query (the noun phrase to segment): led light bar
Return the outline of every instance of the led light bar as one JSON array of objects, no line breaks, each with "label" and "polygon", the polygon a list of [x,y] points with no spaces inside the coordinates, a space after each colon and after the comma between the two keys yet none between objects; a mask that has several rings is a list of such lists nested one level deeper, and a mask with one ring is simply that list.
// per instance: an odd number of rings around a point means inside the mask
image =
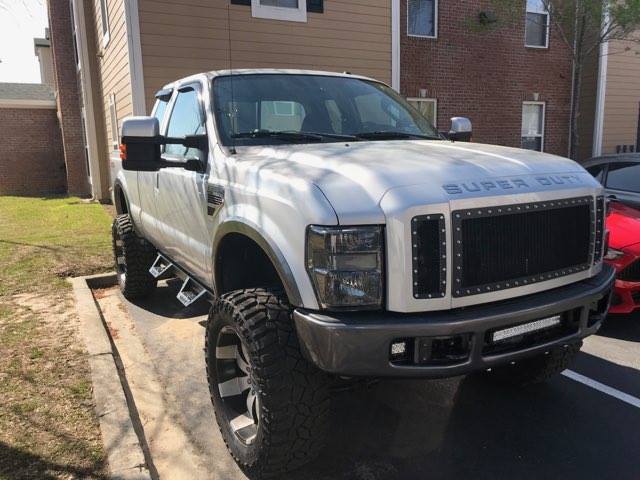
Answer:
[{"label": "led light bar", "polygon": [[492,336],[492,341],[497,342],[518,336],[536,331],[541,330],[561,324],[561,315],[555,315],[557,316],[550,317],[532,322],[512,327],[494,332]]}]

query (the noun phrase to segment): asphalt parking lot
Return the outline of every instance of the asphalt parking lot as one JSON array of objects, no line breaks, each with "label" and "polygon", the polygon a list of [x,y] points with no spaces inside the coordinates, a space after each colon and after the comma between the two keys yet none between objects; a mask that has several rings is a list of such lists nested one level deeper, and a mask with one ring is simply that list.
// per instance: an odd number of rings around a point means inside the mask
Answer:
[{"label": "asphalt parking lot", "polygon": [[[517,389],[497,387],[481,377],[474,376],[434,381],[383,381],[374,385],[336,393],[331,431],[327,448],[319,459],[288,478],[311,480],[346,479],[369,480],[396,479],[521,478],[639,479],[640,474],[640,316],[609,318],[599,334],[587,340],[578,360],[571,371],[543,385]],[[246,479],[227,453],[217,428],[208,395],[203,360],[204,320],[209,307],[205,303],[183,310],[175,299],[176,284],[163,284],[152,298],[136,305],[124,301],[115,288],[96,295],[118,350],[130,348],[132,344],[121,344],[124,329],[139,340],[146,360],[161,388],[163,412],[184,435],[186,444],[179,447],[179,451],[189,451],[188,471],[191,478]],[[149,448],[159,478],[168,478],[156,453],[162,451],[151,440]],[[135,385],[130,389],[147,436],[148,430],[144,402],[137,403]]]}]

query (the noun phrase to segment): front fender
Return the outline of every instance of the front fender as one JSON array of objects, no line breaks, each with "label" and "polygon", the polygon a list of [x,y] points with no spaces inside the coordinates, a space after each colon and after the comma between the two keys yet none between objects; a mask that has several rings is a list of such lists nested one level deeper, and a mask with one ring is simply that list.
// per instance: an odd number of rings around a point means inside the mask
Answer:
[{"label": "front fender", "polygon": [[[227,234],[234,233],[242,234],[255,242],[266,254],[275,268],[283,284],[290,303],[295,306],[299,306],[303,305],[302,296],[295,276],[285,256],[272,238],[264,232],[260,232],[260,227],[252,222],[245,219],[241,220],[226,220],[218,229],[214,241],[213,259],[217,258],[219,246],[222,240]],[[214,272],[214,290],[218,292],[218,287],[220,280]]]},{"label": "front fender", "polygon": [[[122,167],[122,162],[118,155],[114,152],[111,156],[110,161],[110,172],[113,183],[111,190],[113,203],[116,208],[118,213],[128,212],[136,226],[140,225],[139,219],[141,212],[139,198],[139,193],[137,177],[137,172],[133,171],[125,171]],[[118,192],[122,192],[122,198],[119,198]]]},{"label": "front fender", "polygon": [[[221,241],[228,233],[237,233],[245,235],[257,243],[269,257],[280,277],[292,305],[312,309],[319,309],[314,289],[305,267],[305,255],[306,229],[309,224],[337,225],[337,218],[332,208],[320,190],[313,185],[306,191],[307,201],[292,201],[293,195],[287,197],[262,195],[258,197],[247,196],[243,199],[255,201],[232,202],[220,212],[219,222],[215,231],[212,249],[212,260],[215,262]],[[220,282],[214,270],[213,275],[214,290],[219,291],[216,287]]]}]

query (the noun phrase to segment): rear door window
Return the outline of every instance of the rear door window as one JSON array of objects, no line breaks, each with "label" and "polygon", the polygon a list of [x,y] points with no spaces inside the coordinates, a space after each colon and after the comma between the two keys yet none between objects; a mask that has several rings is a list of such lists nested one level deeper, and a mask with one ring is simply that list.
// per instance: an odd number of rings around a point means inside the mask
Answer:
[{"label": "rear door window", "polygon": [[159,125],[162,125],[162,123],[164,116],[168,103],[168,99],[166,100],[162,99],[158,99],[156,102],[153,112],[152,116],[158,119]]},{"label": "rear door window", "polygon": [[[172,110],[166,134],[169,137],[181,138],[187,135],[196,135],[206,133],[205,120],[204,114],[198,93],[195,89],[191,88],[179,92]],[[186,156],[197,155],[199,151],[196,149],[190,149],[182,145],[170,144],[166,144],[165,153],[171,155]]]},{"label": "rear door window", "polygon": [[607,177],[606,187],[610,189],[638,193],[640,193],[640,163],[630,162],[632,163],[614,163],[609,165]]}]

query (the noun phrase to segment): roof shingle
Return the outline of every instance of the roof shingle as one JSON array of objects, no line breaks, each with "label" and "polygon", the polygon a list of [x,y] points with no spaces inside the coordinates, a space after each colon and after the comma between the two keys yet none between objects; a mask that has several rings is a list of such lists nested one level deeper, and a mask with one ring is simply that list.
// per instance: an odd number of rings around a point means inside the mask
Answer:
[{"label": "roof shingle", "polygon": [[49,86],[44,84],[22,83],[4,83],[0,82],[0,100],[34,100],[55,101],[55,96],[53,90]]}]

